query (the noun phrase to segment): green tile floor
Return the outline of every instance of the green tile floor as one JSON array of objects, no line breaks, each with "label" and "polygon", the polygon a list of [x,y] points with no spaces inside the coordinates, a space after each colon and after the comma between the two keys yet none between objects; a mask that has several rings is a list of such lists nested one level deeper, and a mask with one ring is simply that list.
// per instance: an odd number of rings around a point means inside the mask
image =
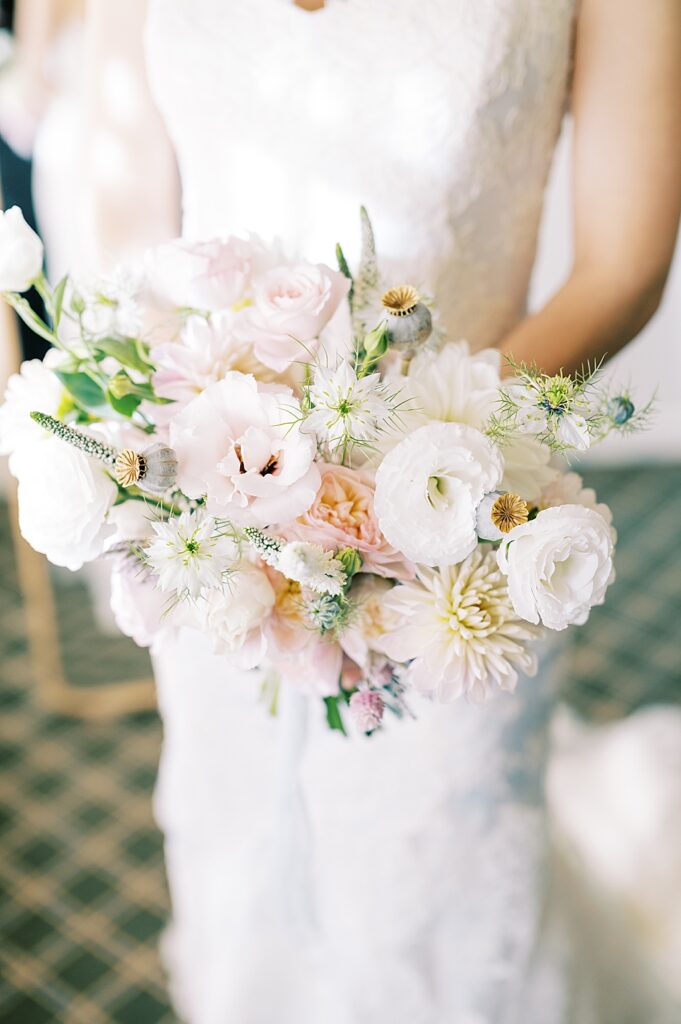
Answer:
[{"label": "green tile floor", "polygon": [[[0,508],[0,979],[0,1021],[4,1024],[169,1024],[174,1020],[165,992],[156,946],[168,911],[160,837],[151,817],[150,802],[160,743],[160,725],[152,712],[101,722],[83,722],[46,713],[39,705],[31,672],[6,513]],[[592,471],[587,480],[613,508],[620,536],[617,579],[606,606],[595,611],[586,627],[572,631],[567,651],[570,685],[565,698],[584,715],[597,722],[618,717],[644,703],[678,700],[681,693],[681,469],[675,466]],[[85,588],[75,577],[68,582],[69,621],[81,622],[90,602]],[[136,655],[127,650],[119,656],[135,662]]]}]

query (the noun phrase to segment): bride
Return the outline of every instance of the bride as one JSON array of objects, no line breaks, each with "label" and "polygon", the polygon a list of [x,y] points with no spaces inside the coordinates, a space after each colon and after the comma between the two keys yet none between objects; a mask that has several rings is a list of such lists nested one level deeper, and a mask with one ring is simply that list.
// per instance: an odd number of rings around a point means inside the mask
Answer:
[{"label": "bride", "polygon": [[[182,182],[184,235],[204,238],[248,229],[328,263],[330,241],[342,240],[350,257],[357,254],[357,209],[362,202],[371,212],[385,275],[414,282],[436,295],[449,338],[466,338],[475,350],[491,345],[551,371],[614,353],[641,329],[658,305],[673,249],[680,199],[681,8],[675,0],[424,0],[193,0],[150,0],[145,53],[151,87],[174,145]],[[548,672],[485,705],[416,706],[416,718],[360,743],[329,732],[312,703],[288,686],[275,720],[261,707],[258,679],[229,669],[189,630],[154,658],[165,738],[156,799],[157,817],[164,831],[174,918],[164,948],[178,1013],[191,1024],[520,1024],[547,1024],[575,1019],[575,987],[548,908],[543,769],[554,688]],[[569,105],[575,121],[574,193],[575,265],[567,282],[545,308],[530,318],[524,311],[546,179],[562,118]],[[107,5],[100,4],[99,32],[106,38]]]}]

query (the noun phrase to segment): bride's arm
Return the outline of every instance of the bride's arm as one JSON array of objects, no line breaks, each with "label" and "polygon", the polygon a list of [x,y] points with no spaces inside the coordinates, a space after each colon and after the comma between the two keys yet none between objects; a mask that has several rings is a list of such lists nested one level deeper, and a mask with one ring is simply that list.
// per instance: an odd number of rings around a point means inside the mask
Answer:
[{"label": "bride's arm", "polygon": [[578,19],[573,97],[574,135],[573,185],[575,262],[567,282],[541,311],[521,322],[501,344],[502,351],[516,360],[533,361],[548,372],[575,369],[586,361],[612,356],[639,332],[658,307],[673,254],[681,203],[681,0],[582,0]]},{"label": "bride's arm", "polygon": [[143,41],[148,0],[86,0],[84,148],[81,165],[80,232],[79,242],[81,262],[90,269],[102,270],[178,233],[179,215],[178,185],[173,152],[161,118],[154,104],[147,81]]}]

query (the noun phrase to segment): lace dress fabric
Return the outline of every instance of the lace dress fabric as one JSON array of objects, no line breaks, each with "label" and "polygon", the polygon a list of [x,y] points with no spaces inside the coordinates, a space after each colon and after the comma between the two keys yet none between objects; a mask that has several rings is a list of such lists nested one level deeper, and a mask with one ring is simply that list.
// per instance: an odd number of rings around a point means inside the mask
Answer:
[{"label": "lace dress fabric", "polygon": [[[165,949],[178,1011],[191,1024],[374,1024],[555,1024],[566,1019],[562,966],[546,935],[545,819],[542,778],[552,697],[549,677],[522,681],[515,696],[501,695],[487,706],[414,704],[416,721],[395,722],[369,740],[329,733],[317,704],[289,690],[275,721],[258,700],[258,677],[235,672],[210,652],[208,640],[188,631],[155,659],[165,738],[155,810],[164,830],[174,918]],[[493,343],[523,315],[545,183],[567,95],[574,0],[333,0],[313,15],[284,0],[226,4],[223,0],[152,0],[146,44],[151,82],[176,147],[183,183],[185,235],[198,238],[248,229],[328,263],[338,239],[352,260],[358,248],[357,208],[363,202],[371,213],[385,274],[435,292],[449,338],[466,337],[475,348]]]}]

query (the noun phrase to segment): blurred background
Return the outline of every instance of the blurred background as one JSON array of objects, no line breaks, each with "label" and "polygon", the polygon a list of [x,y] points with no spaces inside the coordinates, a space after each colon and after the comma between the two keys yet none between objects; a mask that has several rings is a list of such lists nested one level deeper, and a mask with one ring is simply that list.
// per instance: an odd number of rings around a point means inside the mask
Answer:
[{"label": "blurred background", "polygon": [[[4,465],[0,471],[0,1017],[3,1024],[83,1024],[172,1022],[157,950],[168,909],[160,836],[152,820],[151,798],[161,740],[148,656],[114,631],[107,611],[106,580],[96,568],[76,574],[50,567],[18,537],[13,486]],[[589,934],[589,960],[597,959],[596,997],[609,1005],[602,1019],[639,1024],[681,1021],[681,548],[675,543],[681,517],[681,260],[676,258],[661,311],[643,333],[608,369],[644,401],[657,390],[657,411],[653,429],[632,438],[607,441],[577,468],[612,508],[619,532],[618,577],[604,606],[558,650],[565,703],[556,722],[549,784],[556,852],[556,881],[578,933]],[[81,0],[28,0],[2,4],[0,40],[0,183],[3,208],[18,204],[46,241],[50,275],[56,279],[68,267],[97,266],[176,233],[180,206],[170,148],[143,85],[141,25],[137,50],[127,21],[124,42],[110,41],[110,63],[99,76],[105,96],[93,94],[88,75],[88,26]],[[536,307],[556,288],[570,266],[569,152],[569,120],[557,149],[530,303]],[[43,355],[42,344],[0,310],[0,386],[23,359]],[[136,138],[144,175],[125,160]],[[119,8],[134,19],[134,2],[121,0]]]}]

